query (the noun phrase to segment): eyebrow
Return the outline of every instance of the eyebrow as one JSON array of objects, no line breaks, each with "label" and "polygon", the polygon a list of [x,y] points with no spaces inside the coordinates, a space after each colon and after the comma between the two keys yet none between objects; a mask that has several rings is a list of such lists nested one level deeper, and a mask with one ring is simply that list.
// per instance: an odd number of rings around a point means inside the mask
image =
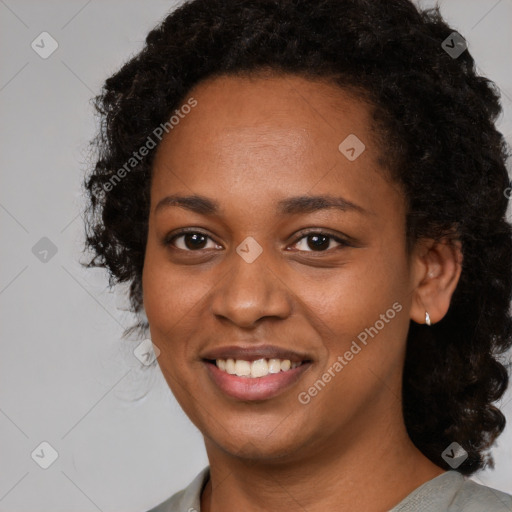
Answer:
[{"label": "eyebrow", "polygon": [[[341,197],[337,197],[326,195],[306,195],[293,197],[281,200],[277,204],[277,209],[279,214],[287,215],[311,213],[316,211],[333,208],[343,211],[355,211],[365,215],[374,214],[374,212],[364,209],[363,207]],[[174,206],[183,208],[202,215],[218,215],[221,211],[220,204],[216,201],[201,195],[195,195],[183,196],[175,194],[165,197],[159,201],[154,210],[155,214],[165,208]]]}]

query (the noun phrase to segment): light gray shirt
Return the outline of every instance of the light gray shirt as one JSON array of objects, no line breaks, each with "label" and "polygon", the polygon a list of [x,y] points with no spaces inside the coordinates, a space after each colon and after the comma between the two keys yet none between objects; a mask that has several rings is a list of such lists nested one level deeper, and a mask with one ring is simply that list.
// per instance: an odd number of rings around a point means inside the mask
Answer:
[{"label": "light gray shirt", "polygon": [[[512,512],[512,495],[475,483],[456,471],[447,471],[417,488],[388,512]],[[186,488],[176,493],[170,498],[147,512],[200,512],[200,496],[209,478],[209,466],[206,466]]]}]

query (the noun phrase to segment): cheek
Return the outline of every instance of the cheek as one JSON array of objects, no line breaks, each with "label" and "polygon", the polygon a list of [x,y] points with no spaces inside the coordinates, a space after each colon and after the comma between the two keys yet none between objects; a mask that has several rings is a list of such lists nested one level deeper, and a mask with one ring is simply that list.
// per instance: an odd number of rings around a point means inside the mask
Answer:
[{"label": "cheek", "polygon": [[206,275],[198,274],[197,268],[189,267],[176,267],[171,264],[164,251],[156,247],[154,242],[148,241],[145,258],[142,280],[145,311],[151,324],[159,329],[169,329],[184,319],[189,313],[193,313],[194,308],[200,307],[211,286],[209,282],[205,279]]},{"label": "cheek", "polygon": [[[333,422],[345,421],[358,410],[382,398],[380,394],[399,385],[405,347],[405,342],[409,323],[404,302],[403,283],[398,265],[393,272],[387,271],[388,263],[384,258],[380,260],[381,266],[377,268],[377,263],[371,259],[359,268],[354,264],[351,271],[340,272],[338,279],[330,281],[322,296],[318,289],[314,294],[309,288],[307,302],[311,311],[316,312],[316,320],[327,355],[317,373],[309,378],[303,391],[312,401],[310,412],[316,411],[319,415],[336,416],[331,418]],[[318,379],[328,381],[319,393]]]},{"label": "cheek", "polygon": [[[202,302],[207,291],[201,287],[201,279],[192,279],[183,277],[181,273],[170,270],[168,262],[148,247],[143,273],[143,288],[144,306],[149,325],[152,342],[159,348],[160,352],[157,362],[168,385],[177,400],[189,416],[195,417],[195,412],[190,407],[190,390],[194,390],[194,380],[190,380],[190,374],[197,369],[197,362],[192,356],[193,339],[191,335],[197,327],[198,308],[202,307]],[[183,382],[188,382],[187,387],[183,386]]]},{"label": "cheek", "polygon": [[[307,295],[303,297],[304,302],[309,305],[311,312],[316,314],[320,326],[325,325],[326,333],[325,340],[336,338],[331,348],[339,349],[353,338],[380,319],[380,315],[384,315],[386,320],[391,319],[385,326],[382,332],[391,330],[396,319],[400,318],[399,323],[404,323],[403,315],[395,314],[397,309],[405,310],[404,302],[407,296],[407,270],[405,260],[399,254],[391,255],[389,248],[370,248],[364,253],[358,255],[330,279],[321,282],[309,283],[303,288],[307,290]],[[393,308],[394,303],[400,304]]]},{"label": "cheek", "polygon": [[148,246],[143,273],[143,287],[144,307],[149,324],[152,340],[160,349],[159,364],[164,367],[172,368],[171,360],[176,362],[193,359],[189,353],[193,344],[189,342],[192,335],[197,329],[197,318],[206,314],[207,299],[212,286],[205,273],[202,277],[192,270],[173,269],[165,257]]},{"label": "cheek", "polygon": [[323,341],[329,357],[319,370],[328,379],[332,378],[328,374],[335,375],[329,384],[330,390],[325,396],[325,400],[319,400],[316,407],[335,408],[342,396],[348,411],[356,409],[363,403],[368,403],[378,397],[385,381],[390,390],[395,388],[400,379],[409,322],[406,303],[407,295],[406,267],[399,255],[392,255],[380,247],[346,266],[346,271],[340,271],[338,279],[330,281],[323,300],[316,303],[319,323],[324,326]]}]

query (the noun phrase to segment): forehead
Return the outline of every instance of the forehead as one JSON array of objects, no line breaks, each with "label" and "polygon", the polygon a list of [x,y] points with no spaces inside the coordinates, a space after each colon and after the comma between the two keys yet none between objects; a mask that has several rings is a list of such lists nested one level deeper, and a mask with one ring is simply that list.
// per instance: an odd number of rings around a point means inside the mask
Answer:
[{"label": "forehead", "polygon": [[[315,104],[321,107],[334,108],[340,113],[355,112],[366,107],[363,100],[363,92],[357,93],[355,88],[341,87],[328,78],[308,78],[295,74],[270,74],[263,71],[238,75],[223,75],[211,77],[197,84],[190,90],[189,95],[209,101],[208,108],[212,110],[230,112],[230,106],[236,106],[236,110],[241,114],[256,114],[258,118],[271,111],[278,113],[307,113],[312,114],[311,109],[315,110]],[[213,100],[218,97],[218,101]]]},{"label": "forehead", "polygon": [[180,130],[174,128],[168,135],[167,140],[178,139],[182,136],[190,135],[189,130],[206,132],[210,137],[214,137],[221,128],[223,137],[230,132],[235,132],[248,138],[254,133],[253,139],[264,143],[273,138],[300,138],[305,131],[326,137],[330,134],[335,137],[340,137],[346,129],[364,135],[372,129],[370,105],[353,91],[324,80],[312,80],[296,75],[262,76],[258,74],[245,76],[222,76],[210,78],[196,85],[186,97],[195,97],[197,104],[192,113],[180,121]]},{"label": "forehead", "polygon": [[[206,80],[190,90],[185,99],[193,98],[197,103],[163,139],[158,148],[154,163],[152,203],[156,201],[164,190],[181,189],[188,194],[195,193],[203,195],[222,190],[225,198],[237,194],[267,197],[305,194],[316,188],[315,192],[326,193],[341,186],[355,196],[366,195],[367,189],[383,179],[383,171],[377,163],[379,149],[375,143],[371,119],[372,107],[353,93],[334,84],[323,81],[314,81],[294,75],[283,75],[278,77],[246,76],[221,76]],[[355,159],[347,158],[355,154],[345,153],[353,148],[358,154]]]}]

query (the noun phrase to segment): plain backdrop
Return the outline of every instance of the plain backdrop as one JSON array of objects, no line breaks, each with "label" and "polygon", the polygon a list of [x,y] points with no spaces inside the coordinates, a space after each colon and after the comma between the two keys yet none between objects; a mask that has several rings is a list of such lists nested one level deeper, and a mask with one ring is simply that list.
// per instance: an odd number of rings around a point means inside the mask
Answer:
[{"label": "plain backdrop", "polygon": [[[81,181],[87,165],[88,145],[96,130],[90,99],[99,92],[102,82],[142,47],[145,36],[176,4],[170,0],[80,0],[56,1],[0,0],[0,109],[1,151],[0,221],[2,240],[0,275],[1,354],[0,361],[0,511],[21,512],[120,511],[145,511],[188,484],[207,463],[202,437],[177,405],[158,368],[146,368],[132,353],[138,342],[121,340],[122,329],[132,322],[123,288],[108,291],[106,274],[101,269],[85,270],[80,266],[83,235]],[[441,10],[448,22],[465,37],[481,73],[493,80],[501,90],[504,112],[497,125],[511,142],[512,98],[511,42],[512,0],[441,0]],[[473,479],[512,494],[512,392],[500,400],[509,423],[493,452],[497,466],[476,475]],[[40,57],[57,43],[59,47],[47,58]],[[40,467],[53,459],[58,456],[46,470]]]}]

